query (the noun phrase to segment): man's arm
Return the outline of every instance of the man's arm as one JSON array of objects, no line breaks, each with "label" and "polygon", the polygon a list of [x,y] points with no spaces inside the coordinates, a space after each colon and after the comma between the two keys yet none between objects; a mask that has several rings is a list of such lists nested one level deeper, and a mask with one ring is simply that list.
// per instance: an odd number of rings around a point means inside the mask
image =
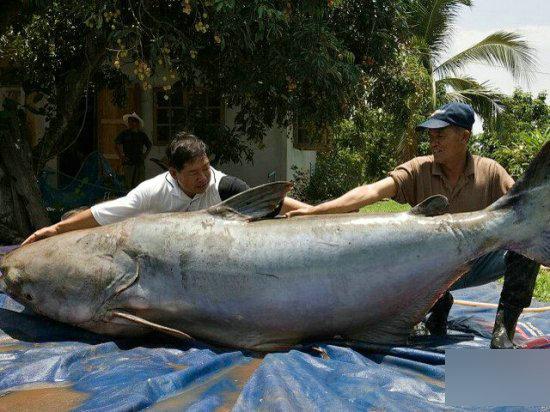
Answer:
[{"label": "man's arm", "polygon": [[74,230],[90,228],[113,223],[118,222],[142,213],[157,211],[151,209],[150,205],[152,196],[148,188],[143,184],[141,184],[126,195],[122,197],[95,205],[90,208],[75,214],[55,224],[39,230],[26,239],[23,244],[31,243],[37,240]]},{"label": "man's arm", "polygon": [[397,192],[397,185],[391,176],[377,182],[355,188],[338,198],[318,205],[299,209],[286,213],[287,217],[303,215],[341,213],[345,213],[357,210],[363,207],[381,200],[385,198],[392,198]]},{"label": "man's arm", "polygon": [[308,204],[289,197],[285,197],[282,208],[281,209],[280,214],[285,214],[288,212],[293,211],[298,209],[302,209],[311,207],[312,206]]},{"label": "man's arm", "polygon": [[151,147],[149,147],[149,149],[148,147],[143,155],[143,159],[147,159],[148,156],[151,150]]},{"label": "man's arm", "polygon": [[146,159],[152,148],[152,144],[146,133],[142,132],[143,133],[144,141],[144,145],[146,148],[146,150],[144,154],[143,153],[143,158]]},{"label": "man's arm", "polygon": [[501,197],[505,194],[512,188],[515,183],[513,179],[501,165],[495,162],[493,169],[493,174],[492,178],[489,183],[490,185],[491,203],[495,201]]},{"label": "man's arm", "polygon": [[38,230],[28,237],[22,244],[22,246],[36,241],[70,231],[95,227],[100,226],[93,216],[90,209],[87,209],[55,224]]},{"label": "man's arm", "polygon": [[118,142],[115,146],[115,150],[117,154],[117,155],[122,163],[126,162],[125,161],[125,157],[123,153],[123,148],[122,144],[118,144]]}]

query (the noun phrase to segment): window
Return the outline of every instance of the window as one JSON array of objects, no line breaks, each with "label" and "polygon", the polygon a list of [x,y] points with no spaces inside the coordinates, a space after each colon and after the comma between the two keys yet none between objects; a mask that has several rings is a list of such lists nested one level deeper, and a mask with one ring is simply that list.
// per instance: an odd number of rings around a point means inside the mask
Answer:
[{"label": "window", "polygon": [[168,94],[161,88],[155,89],[155,145],[167,145],[176,133],[183,130],[193,131],[193,120],[191,114],[195,119],[199,117],[205,121],[207,125],[214,124],[218,124],[223,122],[223,105],[219,93],[209,93],[196,88],[192,92],[185,90],[180,81],[174,85]]}]

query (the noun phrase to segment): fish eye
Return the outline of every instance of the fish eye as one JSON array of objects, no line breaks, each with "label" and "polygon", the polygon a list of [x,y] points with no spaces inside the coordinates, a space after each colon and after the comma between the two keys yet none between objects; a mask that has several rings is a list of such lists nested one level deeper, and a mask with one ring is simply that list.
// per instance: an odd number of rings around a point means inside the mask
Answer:
[{"label": "fish eye", "polygon": [[24,299],[28,301],[32,301],[33,299],[32,295],[28,294],[26,294],[22,297],[24,297]]}]

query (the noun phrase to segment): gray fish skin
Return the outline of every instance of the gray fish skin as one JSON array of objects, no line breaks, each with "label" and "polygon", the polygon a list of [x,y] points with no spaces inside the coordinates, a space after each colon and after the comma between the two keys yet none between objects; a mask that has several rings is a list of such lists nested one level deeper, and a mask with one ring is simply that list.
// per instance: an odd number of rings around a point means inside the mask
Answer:
[{"label": "gray fish skin", "polygon": [[546,264],[550,263],[549,162],[550,146],[546,146],[530,168],[532,172],[506,196],[490,207],[478,212],[430,217],[407,213],[384,215],[347,214],[250,221],[230,211],[212,210],[194,213],[177,213],[143,216],[113,225],[63,234],[25,246],[8,254],[1,263],[0,288],[38,313],[100,333],[129,336],[145,333],[148,329],[112,316],[113,311],[126,312],[159,324],[180,330],[196,338],[222,345],[263,351],[282,350],[305,340],[339,336],[379,344],[404,344],[413,327],[425,314],[442,293],[468,269],[468,262],[488,252],[502,248],[510,248]]}]

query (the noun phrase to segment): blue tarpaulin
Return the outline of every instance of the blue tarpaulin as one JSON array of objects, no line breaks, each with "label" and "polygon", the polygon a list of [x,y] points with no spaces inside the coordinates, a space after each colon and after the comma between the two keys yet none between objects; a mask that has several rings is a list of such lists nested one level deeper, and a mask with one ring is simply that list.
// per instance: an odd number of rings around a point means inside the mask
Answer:
[{"label": "blue tarpaulin", "polygon": [[[0,293],[0,410],[48,410],[109,411],[145,409],[158,410],[198,410],[231,409],[239,411],[260,410],[354,410],[377,409],[402,411],[415,410],[455,409],[445,404],[445,349],[455,347],[488,347],[495,310],[454,306],[450,318],[451,335],[446,338],[418,338],[414,347],[382,348],[377,352],[367,347],[347,347],[334,342],[317,344],[281,353],[260,354],[216,348],[195,343],[190,344],[157,335],[142,339],[115,339],[94,334],[35,315],[7,296]],[[550,348],[550,313],[523,314],[519,322],[516,342],[526,347]],[[455,299],[497,302],[500,290],[498,283],[454,292]]]},{"label": "blue tarpaulin", "polygon": [[[125,195],[126,191],[123,186],[121,177],[117,175],[109,163],[98,151],[89,154],[83,162],[81,168],[74,177],[48,169],[43,171],[38,181],[44,204],[52,221],[58,221],[65,212],[84,206],[89,206],[108,199]],[[57,179],[58,175],[69,183],[59,189],[52,184]]]}]

